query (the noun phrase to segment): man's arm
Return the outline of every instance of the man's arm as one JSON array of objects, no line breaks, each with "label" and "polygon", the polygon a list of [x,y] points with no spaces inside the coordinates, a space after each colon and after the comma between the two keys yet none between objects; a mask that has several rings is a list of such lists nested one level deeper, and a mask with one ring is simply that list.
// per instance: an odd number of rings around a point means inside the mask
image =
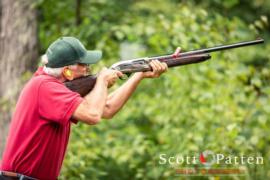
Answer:
[{"label": "man's arm", "polygon": [[105,69],[107,70],[102,70],[97,78],[97,79],[96,83],[93,89],[89,94],[84,97],[84,99],[74,112],[72,117],[75,119],[91,125],[97,124],[101,119],[104,109],[106,103],[108,87],[109,86],[116,81],[117,78],[122,75],[122,73],[118,71]]},{"label": "man's arm", "polygon": [[104,109],[102,117],[108,119],[112,118],[123,106],[136,89],[136,88],[142,79],[147,78],[154,78],[159,77],[162,73],[166,71],[168,67],[165,63],[161,63],[158,61],[152,61],[150,64],[153,70],[152,72],[140,72],[136,73],[125,83],[119,88],[109,95],[106,101],[105,109]]},{"label": "man's arm", "polygon": [[120,87],[109,95],[106,101],[106,103],[104,111],[102,117],[107,119],[111,119],[123,106],[127,101],[132,94],[136,89],[138,85],[143,78],[143,77],[141,73],[135,73],[131,78]]}]

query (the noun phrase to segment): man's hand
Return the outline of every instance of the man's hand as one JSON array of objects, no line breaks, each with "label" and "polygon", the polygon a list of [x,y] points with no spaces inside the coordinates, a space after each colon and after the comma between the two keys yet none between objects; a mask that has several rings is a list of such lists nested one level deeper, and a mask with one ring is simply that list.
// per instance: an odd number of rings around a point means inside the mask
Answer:
[{"label": "man's hand", "polygon": [[154,60],[150,62],[150,65],[152,69],[152,71],[145,72],[141,72],[142,79],[143,78],[156,78],[158,77],[163,73],[167,71],[168,67],[166,63],[161,63],[161,62],[157,60]]},{"label": "man's hand", "polygon": [[123,75],[120,71],[108,69],[107,68],[103,68],[99,73],[98,75],[98,79],[100,79],[104,80],[107,85],[108,89],[109,88],[115,84],[115,83],[118,78],[123,76]]},{"label": "man's hand", "polygon": [[[139,75],[143,78],[155,78],[159,77],[162,73],[166,72],[168,68],[167,64],[159,61],[158,60],[154,60],[150,62],[150,65],[152,69],[152,71],[148,72],[140,72]],[[175,51],[173,55],[174,56],[179,56],[181,49],[179,46]]]}]

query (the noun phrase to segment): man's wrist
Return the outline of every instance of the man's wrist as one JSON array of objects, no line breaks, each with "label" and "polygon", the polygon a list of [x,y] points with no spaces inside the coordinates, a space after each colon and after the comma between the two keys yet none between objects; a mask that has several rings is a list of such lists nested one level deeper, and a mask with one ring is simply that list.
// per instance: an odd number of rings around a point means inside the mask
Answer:
[{"label": "man's wrist", "polygon": [[97,81],[98,84],[102,84],[107,87],[108,87],[108,83],[109,84],[107,80],[106,81],[105,77],[101,76],[98,76]]},{"label": "man's wrist", "polygon": [[134,74],[135,78],[139,80],[140,81],[145,78],[143,72],[137,72],[135,73]]}]

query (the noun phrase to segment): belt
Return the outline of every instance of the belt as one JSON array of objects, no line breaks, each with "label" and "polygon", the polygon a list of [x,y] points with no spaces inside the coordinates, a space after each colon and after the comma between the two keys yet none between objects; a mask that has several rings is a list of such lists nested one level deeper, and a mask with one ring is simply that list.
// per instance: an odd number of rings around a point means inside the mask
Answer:
[{"label": "belt", "polygon": [[18,173],[6,171],[0,171],[0,177],[3,176],[8,178],[6,179],[12,179],[16,180],[14,179],[23,180],[38,180],[36,179],[31,177]]}]

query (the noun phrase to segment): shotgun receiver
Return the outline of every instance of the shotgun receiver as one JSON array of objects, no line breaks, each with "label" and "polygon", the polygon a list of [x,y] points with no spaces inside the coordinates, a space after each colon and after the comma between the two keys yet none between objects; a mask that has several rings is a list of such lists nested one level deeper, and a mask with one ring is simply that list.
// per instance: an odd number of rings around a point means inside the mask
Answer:
[{"label": "shotgun receiver", "polygon": [[[169,68],[173,67],[202,62],[207,60],[211,58],[211,57],[208,53],[230,49],[235,48],[259,44],[265,41],[262,39],[256,39],[258,40],[248,41],[226,45],[222,45],[209,48],[190,51],[181,53],[177,55],[173,54],[151,57],[146,57],[135,59],[121,61],[112,65],[110,68],[121,71],[124,74],[128,75],[135,72],[142,72],[151,71],[151,68],[149,64],[150,60],[157,60],[163,62],[167,64]],[[73,91],[78,92],[82,97],[89,93],[93,88],[95,84],[96,80],[96,75],[88,75],[71,81],[67,81],[64,83],[66,87]]]}]

